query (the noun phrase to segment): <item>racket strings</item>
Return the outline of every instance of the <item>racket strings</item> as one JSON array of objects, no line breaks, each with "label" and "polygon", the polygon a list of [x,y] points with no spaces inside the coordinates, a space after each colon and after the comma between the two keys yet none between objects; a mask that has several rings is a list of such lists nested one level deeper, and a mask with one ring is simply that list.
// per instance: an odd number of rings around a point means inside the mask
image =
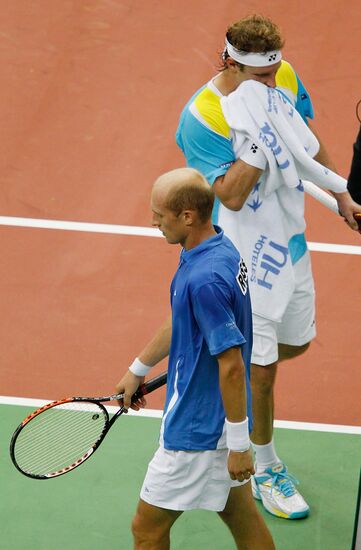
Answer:
[{"label": "racket strings", "polygon": [[[84,437],[87,434],[85,430],[93,432],[95,425],[94,423],[90,423],[86,417],[86,419],[78,414],[76,416],[68,414],[64,415],[62,410],[62,417],[59,419],[54,413],[57,415],[61,411],[57,410],[48,415],[43,413],[32,420],[31,426],[29,425],[28,429],[25,427],[22,432],[22,438],[31,437],[32,441],[35,437],[37,444],[41,445],[49,440],[49,432],[60,429],[59,421],[61,421],[61,430],[73,435],[73,437],[78,437],[78,430],[83,429],[83,433]],[[98,413],[100,412],[94,412],[92,419],[95,420]],[[91,412],[84,410],[80,410],[76,412]],[[102,413],[102,409],[96,409],[99,411]],[[85,425],[84,419],[88,423]]]},{"label": "racket strings", "polygon": [[[93,433],[89,433],[83,432],[82,437],[83,441],[87,435],[91,435],[86,440],[85,446],[79,450],[80,443],[78,436],[74,433],[72,437],[68,437],[66,441],[66,445],[62,445],[63,442],[57,438],[52,440],[48,437],[43,442],[38,439],[38,449],[32,453],[29,447],[17,451],[15,456],[18,463],[24,470],[37,474],[46,473],[51,473],[70,465],[78,459],[89,450],[95,442]],[[56,451],[56,457],[53,456]],[[41,457],[38,456],[41,452]],[[43,450],[45,447],[46,451]]]},{"label": "racket strings", "polygon": [[102,408],[93,403],[75,403],[59,405],[44,411],[27,423],[19,433],[15,447],[15,458],[19,467],[26,472],[36,475],[47,475],[71,466],[85,455],[99,439],[103,432],[107,422],[107,417]]}]

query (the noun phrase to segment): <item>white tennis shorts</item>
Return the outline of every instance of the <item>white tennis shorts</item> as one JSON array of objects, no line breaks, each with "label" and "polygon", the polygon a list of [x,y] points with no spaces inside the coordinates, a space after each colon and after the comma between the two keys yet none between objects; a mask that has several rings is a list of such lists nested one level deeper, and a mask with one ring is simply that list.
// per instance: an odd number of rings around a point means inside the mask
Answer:
[{"label": "white tennis shorts", "polygon": [[241,482],[231,480],[227,469],[228,449],[204,451],[170,451],[160,446],[149,464],[140,494],[141,499],[149,504],[162,508],[179,511],[195,509],[202,509],[214,511],[222,511],[225,507],[231,488],[246,484],[249,480]]},{"label": "white tennis shorts", "polygon": [[311,341],[316,336],[315,311],[315,293],[309,253],[307,252],[294,266],[295,279],[296,287],[282,319],[280,323],[269,320],[254,314],[253,317],[253,345],[251,362],[257,365],[265,366],[278,361],[278,343],[296,346],[301,346]]}]

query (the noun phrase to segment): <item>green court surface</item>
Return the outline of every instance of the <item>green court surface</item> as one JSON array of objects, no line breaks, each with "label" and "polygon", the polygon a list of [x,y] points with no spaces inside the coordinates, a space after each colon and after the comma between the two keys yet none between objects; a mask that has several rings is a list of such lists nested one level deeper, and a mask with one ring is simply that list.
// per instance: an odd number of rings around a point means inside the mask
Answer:
[{"label": "green court surface", "polygon": [[[97,550],[105,546],[128,550],[132,550],[132,540],[129,527],[147,464],[157,446],[158,432],[160,423],[158,419],[131,416],[121,418],[114,426],[97,453],[87,463],[67,475],[51,480],[37,481],[24,477],[13,467],[8,452],[8,443],[15,428],[30,410],[24,407],[1,405],[0,410],[1,456],[1,539],[0,546],[2,550],[21,550],[24,546],[28,550]],[[286,460],[290,469],[302,482],[302,493],[311,505],[311,516],[305,520],[291,521],[279,519],[263,512],[276,544],[277,550],[351,550],[361,454],[361,437],[357,435],[278,429],[275,434],[279,454]],[[216,514],[200,511],[184,513],[172,530],[172,549],[205,550],[232,550],[234,546],[228,532]]]}]

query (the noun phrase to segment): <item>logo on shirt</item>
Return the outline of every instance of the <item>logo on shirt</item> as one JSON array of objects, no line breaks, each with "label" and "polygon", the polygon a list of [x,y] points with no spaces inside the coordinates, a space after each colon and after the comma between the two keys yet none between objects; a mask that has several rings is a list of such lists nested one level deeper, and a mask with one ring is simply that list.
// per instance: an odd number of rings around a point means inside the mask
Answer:
[{"label": "logo on shirt", "polygon": [[218,166],[221,168],[228,168],[234,164],[234,161],[228,161],[230,162],[223,163]]},{"label": "logo on shirt", "polygon": [[246,265],[242,259],[240,262],[239,267],[239,271],[236,277],[237,282],[241,290],[243,295],[245,295],[247,291],[248,285],[248,274]]}]

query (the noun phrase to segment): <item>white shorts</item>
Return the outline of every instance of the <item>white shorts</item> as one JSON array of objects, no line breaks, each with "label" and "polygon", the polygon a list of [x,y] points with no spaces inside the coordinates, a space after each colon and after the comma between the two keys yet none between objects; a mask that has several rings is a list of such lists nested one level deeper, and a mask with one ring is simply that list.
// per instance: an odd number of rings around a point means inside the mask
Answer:
[{"label": "white shorts", "polygon": [[231,489],[249,482],[249,480],[241,482],[231,480],[227,469],[228,449],[224,449],[205,451],[172,451],[159,447],[149,465],[140,494],[141,499],[151,505],[171,510],[182,511],[194,509],[202,509],[220,512],[224,509]]},{"label": "white shorts", "polygon": [[316,336],[315,313],[315,293],[309,254],[308,252],[295,264],[294,269],[296,280],[296,287],[280,323],[253,314],[253,345],[251,362],[256,365],[265,366],[278,361],[278,344],[286,344],[296,346],[301,346],[311,341]]}]

